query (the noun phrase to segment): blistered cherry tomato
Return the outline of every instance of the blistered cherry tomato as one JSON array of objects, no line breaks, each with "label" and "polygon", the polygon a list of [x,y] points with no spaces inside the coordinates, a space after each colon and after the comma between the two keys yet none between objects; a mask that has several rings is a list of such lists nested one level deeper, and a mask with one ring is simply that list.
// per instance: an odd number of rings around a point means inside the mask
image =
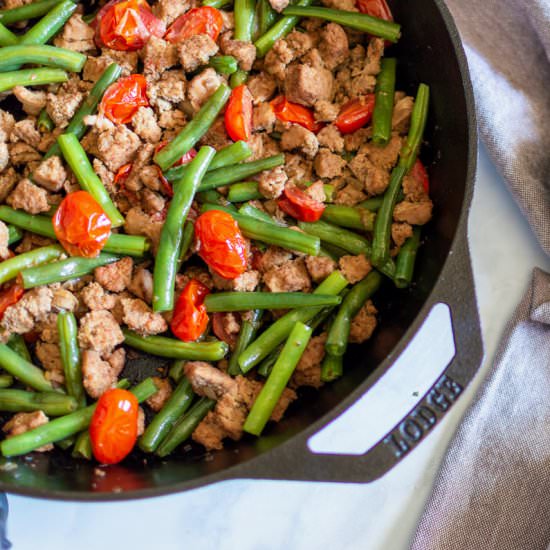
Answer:
[{"label": "blistered cherry tomato", "polygon": [[375,94],[370,94],[360,98],[352,99],[343,105],[337,118],[335,124],[340,132],[344,134],[352,133],[366,125],[371,120],[375,104]]},{"label": "blistered cherry tomato", "polygon": [[220,276],[227,279],[233,279],[245,272],[247,263],[247,251],[246,242],[234,218],[228,213],[218,210],[211,210],[200,215],[195,224],[195,234],[199,256]]},{"label": "blistered cherry tomato", "polygon": [[107,88],[100,104],[99,110],[114,123],[125,124],[130,122],[135,114],[141,106],[149,107],[149,102],[146,94],[147,84],[144,76],[140,74],[134,74],[120,79]]},{"label": "blistered cherry tomato", "polygon": [[223,27],[224,23],[222,15],[218,9],[212,7],[205,6],[194,8],[177,18],[168,29],[164,37],[165,40],[172,43],[177,43],[197,34],[207,34],[213,41],[217,41],[219,35]]},{"label": "blistered cherry tomato", "polygon": [[98,41],[100,46],[105,46],[118,51],[136,51],[142,48],[152,35],[162,37],[166,31],[165,24],[152,13],[149,5],[143,0],[127,0],[112,4],[105,11],[98,13],[96,20]]},{"label": "blistered cherry tomato", "polygon": [[209,318],[203,301],[210,291],[206,286],[196,279],[191,279],[187,284],[180,295],[176,303],[170,325],[173,334],[181,340],[187,342],[197,340],[205,331],[208,325]]},{"label": "blistered cherry tomato", "polygon": [[386,0],[357,0],[356,5],[360,12],[381,19],[389,21],[393,21],[393,16],[389,7]]},{"label": "blistered cherry tomato", "polygon": [[247,141],[251,137],[252,129],[253,97],[247,86],[243,84],[233,89],[227,105],[224,117],[226,130],[230,138],[235,141],[242,140]]},{"label": "blistered cherry tomato", "polygon": [[287,186],[282,197],[278,201],[278,206],[287,214],[300,221],[309,222],[318,221],[321,217],[325,208],[325,204],[314,199],[297,187],[293,186]]},{"label": "blistered cherry tomato", "polygon": [[100,253],[111,233],[111,222],[97,201],[87,191],[77,191],[67,195],[60,204],[55,213],[52,221],[55,233],[57,238],[68,253],[76,256],[95,257]]},{"label": "blistered cherry tomato", "polygon": [[276,117],[283,122],[289,122],[297,124],[315,133],[321,130],[324,124],[315,121],[313,113],[311,110],[301,105],[288,101],[285,96],[278,96],[269,103]]},{"label": "blistered cherry tomato", "polygon": [[5,312],[8,307],[15,304],[20,300],[24,293],[23,287],[17,282],[12,285],[0,291],[0,320],[2,319]]},{"label": "blistered cherry tomato", "polygon": [[417,159],[411,170],[410,175],[413,178],[417,181],[421,182],[424,190],[428,195],[430,188],[429,181],[429,177],[426,169],[420,159]]},{"label": "blistered cherry tomato", "polygon": [[99,399],[92,417],[89,429],[93,454],[97,461],[104,464],[115,464],[124,459],[132,450],[137,439],[138,423],[138,413],[139,407],[137,398],[130,392],[126,390],[116,388],[105,391]]}]

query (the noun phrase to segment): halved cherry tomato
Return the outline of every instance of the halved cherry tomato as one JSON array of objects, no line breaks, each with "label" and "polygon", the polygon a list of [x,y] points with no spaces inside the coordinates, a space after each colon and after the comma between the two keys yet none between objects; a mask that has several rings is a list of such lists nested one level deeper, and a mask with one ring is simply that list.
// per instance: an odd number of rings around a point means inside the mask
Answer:
[{"label": "halved cherry tomato", "polygon": [[132,450],[137,439],[139,406],[137,398],[130,392],[122,389],[115,388],[106,391],[99,399],[92,417],[89,429],[94,457],[103,464],[115,464],[124,459]]},{"label": "halved cherry tomato", "polygon": [[352,133],[366,125],[371,120],[375,104],[375,94],[369,94],[366,96],[352,99],[343,105],[335,122],[338,129],[342,134],[347,134]]},{"label": "halved cherry tomato", "polygon": [[77,191],[67,195],[60,204],[55,213],[52,221],[56,237],[69,254],[78,256],[93,257],[97,256],[103,248],[111,232],[111,222],[97,201],[87,191]]},{"label": "halved cherry tomato", "polygon": [[100,10],[95,21],[97,26],[96,39],[100,46],[106,46],[117,51],[135,51],[141,49],[152,35],[162,37],[166,31],[166,27],[163,21],[157,18],[151,11],[150,7],[145,0],[125,0],[113,4],[104,11]]},{"label": "halved cherry tomato", "polygon": [[8,307],[15,304],[20,300],[24,293],[23,286],[16,281],[14,284],[0,291],[0,320],[2,319],[5,312]]},{"label": "halved cherry tomato", "polygon": [[193,8],[176,19],[168,29],[164,37],[165,40],[172,43],[177,43],[197,34],[207,34],[214,41],[216,42],[224,24],[222,13],[218,9],[207,6],[201,7]]},{"label": "halved cherry tomato", "polygon": [[176,303],[170,325],[172,332],[176,337],[185,342],[197,340],[203,334],[207,327],[209,319],[204,302],[205,298],[211,291],[202,283],[196,279],[191,279],[187,284],[180,295]]},{"label": "halved cherry tomato", "polygon": [[421,182],[424,189],[427,194],[429,194],[430,187],[429,182],[429,177],[426,169],[420,159],[417,159],[410,172],[410,176],[417,181]]},{"label": "halved cherry tomato", "polygon": [[220,276],[227,279],[234,279],[246,271],[247,259],[247,249],[246,242],[234,218],[228,213],[218,210],[211,210],[200,215],[195,224],[195,234],[199,256]]},{"label": "halved cherry tomato", "polygon": [[294,186],[289,186],[285,188],[283,197],[278,200],[278,206],[286,213],[299,221],[310,222],[318,221],[321,217],[325,208],[323,203],[312,198],[299,188]]},{"label": "halved cherry tomato", "polygon": [[125,124],[131,122],[132,118],[141,106],[149,107],[149,101],[146,94],[147,84],[144,76],[140,74],[134,74],[120,79],[107,88],[100,104],[99,110],[114,123]]},{"label": "halved cherry tomato", "polygon": [[393,16],[389,7],[386,0],[357,0],[356,5],[360,12],[381,19],[389,21],[393,21]]},{"label": "halved cherry tomato", "polygon": [[224,117],[226,130],[230,138],[235,141],[242,140],[247,141],[251,137],[252,129],[253,97],[247,86],[243,84],[233,89],[227,105]]},{"label": "halved cherry tomato", "polygon": [[278,96],[270,102],[270,106],[271,106],[277,119],[286,122],[296,123],[309,130],[316,133],[322,129],[323,124],[315,121],[312,111],[301,105],[288,101],[285,96]]}]

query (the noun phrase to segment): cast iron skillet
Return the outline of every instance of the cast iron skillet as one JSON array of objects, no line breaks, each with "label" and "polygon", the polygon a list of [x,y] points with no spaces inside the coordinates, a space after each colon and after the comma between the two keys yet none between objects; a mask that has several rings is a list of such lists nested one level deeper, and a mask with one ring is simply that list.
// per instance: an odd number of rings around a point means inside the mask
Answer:
[{"label": "cast iron skillet", "polygon": [[[435,211],[433,220],[425,229],[425,243],[418,256],[415,286],[401,292],[387,284],[375,300],[380,312],[379,327],[371,341],[350,351],[345,362],[345,377],[318,392],[304,392],[301,398],[288,412],[285,420],[274,426],[261,439],[245,438],[240,443],[229,443],[224,451],[209,454],[190,444],[168,460],[159,460],[135,453],[121,465],[102,469],[99,476],[95,464],[74,460],[57,451],[14,460],[18,466],[15,470],[0,469],[0,490],[48,498],[88,500],[109,500],[160,495],[184,490],[231,478],[252,478],[355,482],[368,482],[384,474],[405,456],[446,412],[475,374],[482,357],[482,346],[467,245],[467,218],[472,194],[476,157],[476,128],[472,92],[465,58],[455,26],[442,0],[394,0],[390,2],[396,20],[403,24],[403,38],[390,54],[398,57],[398,89],[404,89],[413,95],[420,81],[431,85],[432,95],[426,138],[430,145],[423,149],[422,156],[429,168]],[[456,355],[440,378],[407,417],[369,451],[361,456],[313,454],[307,447],[307,440],[358,400],[389,368],[417,331],[435,303],[444,302],[450,306],[455,334]],[[155,371],[167,363],[156,358],[142,356],[130,361],[123,375],[135,380]]]}]

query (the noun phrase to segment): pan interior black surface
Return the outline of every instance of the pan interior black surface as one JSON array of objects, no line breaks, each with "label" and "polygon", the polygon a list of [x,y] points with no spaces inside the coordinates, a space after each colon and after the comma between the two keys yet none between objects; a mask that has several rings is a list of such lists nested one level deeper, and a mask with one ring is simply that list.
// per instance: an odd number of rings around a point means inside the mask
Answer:
[{"label": "pan interior black surface", "polygon": [[[379,327],[367,345],[353,348],[346,357],[344,377],[336,383],[323,388],[318,392],[304,392],[299,400],[289,411],[285,420],[267,430],[266,435],[258,440],[245,438],[239,443],[229,443],[224,451],[208,454],[190,444],[171,459],[161,461],[136,453],[122,465],[106,468],[75,460],[56,451],[10,461],[18,465],[16,469],[0,468],[0,485],[8,491],[63,498],[115,498],[122,490],[127,497],[159,494],[193,487],[209,482],[232,477],[230,467],[242,464],[283,443],[338,407],[358,386],[364,393],[380,371],[382,362],[392,351],[417,317],[437,281],[454,239],[467,192],[469,138],[467,108],[459,60],[441,14],[434,0],[421,0],[410,2],[396,0],[390,3],[396,20],[403,24],[403,38],[387,54],[398,58],[398,88],[414,96],[418,83],[425,82],[432,88],[430,114],[422,156],[429,169],[432,196],[435,204],[434,219],[425,230],[425,243],[419,252],[415,285],[407,291],[399,291],[387,284],[374,301],[380,312]],[[128,377],[135,379],[162,366],[156,358],[144,357],[134,360],[127,368]]]}]

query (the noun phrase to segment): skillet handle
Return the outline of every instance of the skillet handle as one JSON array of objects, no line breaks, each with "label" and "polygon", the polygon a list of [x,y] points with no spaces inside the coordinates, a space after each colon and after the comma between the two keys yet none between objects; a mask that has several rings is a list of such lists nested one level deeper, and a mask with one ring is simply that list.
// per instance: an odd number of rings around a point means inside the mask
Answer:
[{"label": "skillet handle", "polygon": [[[434,304],[441,302],[449,306],[454,332],[455,354],[439,377],[411,410],[383,437],[364,454],[343,454],[313,453],[308,445],[310,434],[296,436],[286,444],[281,445],[272,450],[268,461],[263,454],[247,468],[244,477],[250,478],[300,480],[332,482],[370,482],[382,476],[398,463],[427,436],[453,405],[472,379],[480,366],[483,355],[483,346],[466,237],[458,238],[444,271],[450,275],[445,285],[438,284],[429,300]],[[375,392],[376,385],[370,390]]]}]

